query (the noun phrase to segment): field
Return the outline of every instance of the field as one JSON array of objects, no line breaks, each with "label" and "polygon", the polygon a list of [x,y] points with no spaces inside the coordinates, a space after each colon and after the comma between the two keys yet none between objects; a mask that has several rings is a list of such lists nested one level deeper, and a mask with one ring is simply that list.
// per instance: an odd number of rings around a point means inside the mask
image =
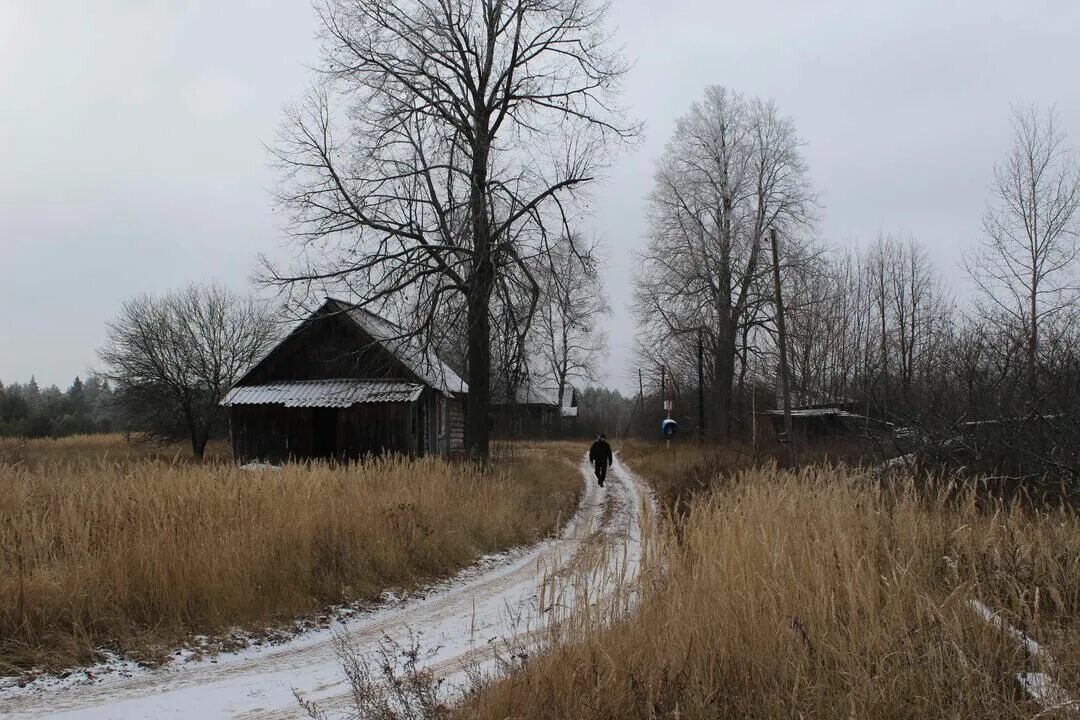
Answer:
[{"label": "field", "polygon": [[[1076,706],[1064,695],[1036,702],[1019,686],[1018,673],[1049,672],[1072,698],[1080,698],[1080,515],[1068,505],[1040,506],[994,500],[975,485],[927,484],[901,474],[880,480],[860,471],[820,465],[794,473],[767,466],[718,475],[716,453],[683,449],[684,459],[674,461],[660,449],[630,446],[624,456],[645,474],[694,476],[696,489],[659,531],[637,614],[618,623],[603,624],[586,615],[564,625],[548,641],[550,651],[468,698],[457,717],[486,719],[743,718],[959,718],[1075,717]],[[971,602],[980,601],[1043,644],[1047,654],[1028,654],[1015,637],[983,619]]]},{"label": "field", "polygon": [[339,467],[295,465],[276,471],[243,471],[224,461],[225,447],[211,448],[212,460],[200,465],[186,460],[181,449],[126,444],[121,436],[0,442],[0,674],[64,667],[93,660],[100,647],[153,662],[194,634],[225,634],[236,628],[292,627],[297,618],[311,618],[335,604],[376,600],[386,590],[404,591],[449,574],[483,554],[530,542],[553,531],[574,509],[580,491],[580,477],[570,462],[581,449],[557,444],[514,447],[494,471],[482,473],[469,464],[391,459]]}]

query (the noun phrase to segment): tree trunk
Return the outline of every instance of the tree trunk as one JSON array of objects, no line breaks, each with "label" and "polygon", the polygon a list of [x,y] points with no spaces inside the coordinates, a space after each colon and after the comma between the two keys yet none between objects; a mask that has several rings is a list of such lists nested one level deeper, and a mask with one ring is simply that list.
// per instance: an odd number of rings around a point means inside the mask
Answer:
[{"label": "tree trunk", "polygon": [[697,364],[699,425],[697,438],[699,443],[704,441],[704,435],[706,431],[705,422],[704,377],[704,341],[703,337],[704,331],[700,326],[697,331]]},{"label": "tree trunk", "polygon": [[193,457],[201,462],[204,459],[205,449],[209,439],[209,434],[206,430],[199,432],[195,438],[193,438]]},{"label": "tree trunk", "polygon": [[729,438],[731,427],[730,421],[733,403],[733,388],[735,373],[735,365],[736,343],[731,322],[726,318],[721,318],[718,333],[714,375],[716,407],[715,437],[721,440],[725,440]]},{"label": "tree trunk", "polygon": [[489,455],[489,403],[491,360],[490,298],[494,287],[495,275],[492,253],[491,227],[487,204],[487,160],[489,146],[484,133],[477,132],[470,178],[470,207],[473,238],[473,263],[467,295],[469,389],[467,401],[466,424],[466,447],[469,458],[486,465]]},{"label": "tree trunk", "polygon": [[1037,362],[1038,358],[1038,331],[1037,318],[1038,278],[1033,274],[1029,299],[1029,309],[1031,320],[1031,326],[1028,339],[1027,356],[1028,365],[1029,403],[1035,405],[1038,392]]},{"label": "tree trunk", "polygon": [[779,257],[777,237],[775,229],[770,229],[770,237],[773,262],[774,295],[776,310],[776,318],[778,337],[782,397],[784,416],[784,424],[788,463],[789,468],[794,466],[796,456],[792,424],[790,393],[787,358],[787,340],[779,263]]},{"label": "tree trunk", "polygon": [[886,301],[884,275],[884,260],[878,269],[879,275],[879,293],[880,347],[882,370],[882,401],[883,409],[888,410],[890,397],[889,357],[887,343]]},{"label": "tree trunk", "polygon": [[739,347],[741,352],[736,355],[739,360],[739,368],[736,383],[736,393],[735,410],[740,427],[745,428],[744,421],[747,416],[746,411],[746,378],[748,370],[748,335],[749,329],[745,324],[740,333]]},{"label": "tree trunk", "polygon": [[486,464],[489,452],[489,422],[490,360],[490,329],[489,306],[490,291],[486,295],[474,285],[468,301],[467,315],[469,324],[468,332],[469,393],[467,397],[466,434],[467,454],[472,459]]},{"label": "tree trunk", "polygon": [[201,461],[203,458],[206,444],[207,444],[209,432],[207,428],[200,428],[193,410],[189,405],[185,405],[184,410],[185,421],[187,425],[194,459]]}]

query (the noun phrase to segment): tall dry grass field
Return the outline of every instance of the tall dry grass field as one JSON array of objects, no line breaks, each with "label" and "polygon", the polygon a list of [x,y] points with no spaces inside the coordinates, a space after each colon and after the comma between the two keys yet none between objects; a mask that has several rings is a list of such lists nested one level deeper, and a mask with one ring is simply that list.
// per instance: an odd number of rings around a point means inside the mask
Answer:
[{"label": "tall dry grass field", "polygon": [[534,447],[518,453],[507,467],[484,474],[469,464],[391,459],[340,467],[293,465],[278,471],[248,472],[226,463],[198,464],[126,457],[120,447],[96,458],[62,444],[40,447],[21,447],[34,461],[0,464],[0,672],[9,673],[35,666],[55,668],[91,659],[99,646],[148,656],[172,646],[190,633],[221,633],[233,626],[256,628],[318,611],[333,603],[376,598],[384,589],[406,587],[453,572],[485,553],[530,542],[552,530],[575,509],[582,477],[566,458],[577,452],[560,446]]},{"label": "tall dry grass field", "polygon": [[[622,459],[650,482],[662,506],[681,514],[687,510],[694,495],[706,490],[718,481],[737,472],[760,466],[783,466],[787,459],[786,448],[769,435],[754,442],[744,439],[721,444],[711,442],[699,443],[691,439],[681,439],[668,445],[655,441],[627,440],[616,447]],[[799,448],[798,463],[803,466],[852,467],[864,464],[876,465],[896,453],[888,454],[889,449],[865,440],[837,437],[831,441],[819,440],[812,445]]]},{"label": "tall dry grass field", "polygon": [[[969,718],[1073,717],[1065,709],[1036,704],[1018,687],[1017,672],[1049,669],[1074,700],[1080,695],[1080,516],[1067,506],[1034,510],[1014,504],[990,506],[972,489],[927,493],[901,478],[884,490],[857,472],[815,468],[792,474],[774,470],[743,471],[694,497],[685,516],[659,531],[656,560],[645,577],[645,599],[632,619],[604,627],[584,616],[559,628],[550,652],[467,700],[458,716],[483,719],[748,718]],[[981,619],[968,602],[978,598],[1045,644],[1055,661],[1053,668],[1027,654],[1014,639]]]},{"label": "tall dry grass field", "polygon": [[[197,463],[192,457],[190,445],[185,443],[164,443],[145,440],[134,434],[129,440],[123,433],[78,435],[56,438],[29,439],[15,438],[0,438],[0,465],[39,467],[65,461],[96,461],[105,460],[116,463],[128,464],[144,460],[163,460],[178,464]],[[215,463],[232,461],[231,447],[227,441],[211,440],[206,446],[203,463]]]}]

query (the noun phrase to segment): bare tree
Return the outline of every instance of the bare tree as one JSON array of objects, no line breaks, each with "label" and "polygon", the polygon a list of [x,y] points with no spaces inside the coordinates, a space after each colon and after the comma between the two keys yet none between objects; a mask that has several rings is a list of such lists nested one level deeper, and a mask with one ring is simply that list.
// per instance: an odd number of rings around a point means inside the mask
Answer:
[{"label": "bare tree", "polygon": [[[323,44],[322,83],[305,104],[290,113],[276,153],[287,174],[283,202],[292,212],[292,230],[307,254],[307,262],[295,272],[274,272],[273,280],[295,286],[326,283],[346,286],[364,304],[396,304],[411,333],[427,337],[445,305],[456,303],[465,319],[469,389],[465,441],[472,457],[487,458],[493,297],[508,312],[522,291],[531,299],[522,312],[513,313],[518,338],[526,337],[540,289],[527,260],[545,248],[553,225],[564,234],[575,195],[591,178],[613,141],[633,135],[614,103],[625,65],[602,29],[606,7],[591,0],[328,0],[319,7]],[[338,99],[346,112],[336,113]]]},{"label": "bare tree", "polygon": [[728,433],[739,338],[743,338],[743,363],[748,362],[747,328],[762,318],[754,309],[763,307],[771,296],[768,258],[762,256],[767,231],[773,227],[792,239],[811,219],[813,201],[793,122],[779,115],[775,105],[713,86],[707,89],[703,102],[694,104],[688,114],[679,120],[658,169],[651,201],[650,240],[636,288],[636,310],[643,329],[643,351],[663,347],[666,356],[692,356],[692,349],[677,346],[691,344],[695,336],[687,331],[703,328],[707,343],[716,427],[721,438]]},{"label": "bare tree", "polygon": [[1066,147],[1064,134],[1058,129],[1054,112],[1028,107],[1013,110],[1014,145],[1003,162],[996,167],[992,198],[982,220],[985,237],[982,247],[966,259],[967,269],[981,293],[987,307],[1009,319],[1024,335],[1028,390],[1033,397],[1037,391],[1041,333],[1054,317],[1075,305],[1080,293],[1074,269],[1080,245],[1080,165],[1074,152]]},{"label": "bare tree", "polygon": [[565,238],[552,247],[537,275],[541,280],[540,302],[534,327],[533,344],[540,363],[539,373],[557,389],[560,406],[570,380],[594,381],[598,362],[606,350],[608,336],[602,322],[611,311],[604,294],[597,266],[596,244]]},{"label": "bare tree", "polygon": [[115,399],[140,429],[155,437],[172,439],[187,437],[196,458],[202,458],[210,434],[224,427],[224,416],[219,404],[233,382],[268,351],[276,337],[276,326],[268,314],[258,305],[219,286],[192,286],[159,298],[143,295],[123,304],[119,318],[108,325],[107,343],[98,353],[108,370],[102,375],[115,384]]},{"label": "bare tree", "polygon": [[933,404],[934,393],[928,387],[940,379],[949,339],[954,330],[954,303],[923,248],[913,238],[905,241],[883,232],[876,243],[860,252],[822,254],[801,259],[784,279],[794,395],[802,402],[859,401],[867,411],[895,416],[904,421]]}]

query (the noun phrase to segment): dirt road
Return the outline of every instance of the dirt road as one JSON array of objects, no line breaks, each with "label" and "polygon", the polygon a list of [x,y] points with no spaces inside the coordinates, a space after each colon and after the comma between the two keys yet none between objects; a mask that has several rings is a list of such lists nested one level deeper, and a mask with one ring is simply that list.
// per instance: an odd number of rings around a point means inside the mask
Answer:
[{"label": "dirt road", "polygon": [[162,668],[84,681],[38,681],[25,688],[0,689],[0,716],[18,718],[287,718],[304,717],[293,694],[294,690],[332,710],[344,706],[346,690],[333,638],[344,635],[355,648],[374,649],[385,636],[405,644],[415,634],[424,648],[437,649],[423,663],[442,677],[457,678],[466,663],[490,670],[494,662],[494,648],[499,642],[527,638],[576,604],[602,599],[635,573],[642,555],[641,526],[652,520],[651,503],[645,484],[617,460],[604,489],[598,488],[586,462],[579,467],[586,488],[579,509],[557,538],[470,568],[422,597],[394,603],[354,617],[329,629],[312,632],[280,645],[250,649],[209,660],[175,662]]}]

